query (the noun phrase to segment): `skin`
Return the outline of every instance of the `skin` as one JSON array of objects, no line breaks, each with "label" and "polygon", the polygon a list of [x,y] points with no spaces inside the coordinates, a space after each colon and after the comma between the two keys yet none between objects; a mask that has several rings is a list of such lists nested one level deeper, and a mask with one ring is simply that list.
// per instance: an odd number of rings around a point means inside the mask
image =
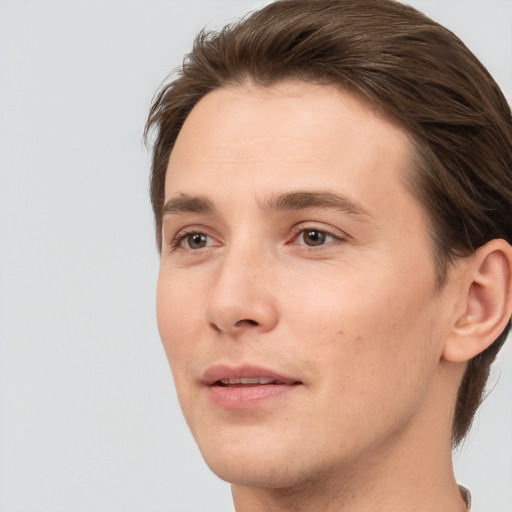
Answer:
[{"label": "skin", "polygon": [[[157,297],[158,325],[186,420],[208,465],[220,477],[232,483],[236,512],[285,510],[388,511],[465,511],[465,506],[456,487],[451,464],[451,417],[464,362],[447,362],[442,356],[455,319],[464,312],[465,265],[454,266],[442,291],[436,288],[436,275],[428,238],[427,219],[424,210],[403,183],[411,155],[409,138],[401,126],[356,95],[326,86],[289,81],[267,89],[249,85],[216,90],[202,99],[187,118],[170,157],[164,190],[168,207],[163,220],[163,242]],[[248,364],[266,368],[299,382],[288,392],[245,408],[226,409],[213,403],[203,379],[204,372],[218,363],[232,367]],[[345,207],[274,205],[271,198],[297,192],[341,195]],[[202,203],[184,202],[183,197],[201,197]]]}]

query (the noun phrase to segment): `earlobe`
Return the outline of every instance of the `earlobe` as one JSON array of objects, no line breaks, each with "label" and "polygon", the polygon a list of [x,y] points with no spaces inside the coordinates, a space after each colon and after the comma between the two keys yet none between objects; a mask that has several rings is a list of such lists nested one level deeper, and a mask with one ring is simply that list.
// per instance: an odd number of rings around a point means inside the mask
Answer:
[{"label": "earlobe", "polygon": [[465,274],[469,281],[464,290],[463,302],[464,304],[463,313],[457,315],[445,344],[442,358],[451,362],[465,362],[482,352],[495,341],[504,329],[512,313],[512,247],[505,240],[495,239],[479,248],[469,262]]}]

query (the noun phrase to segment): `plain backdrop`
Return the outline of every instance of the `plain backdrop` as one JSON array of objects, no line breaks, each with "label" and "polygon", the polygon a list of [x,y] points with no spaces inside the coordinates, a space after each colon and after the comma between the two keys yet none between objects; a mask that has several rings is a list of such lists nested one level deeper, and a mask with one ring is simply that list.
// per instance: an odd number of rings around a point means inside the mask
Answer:
[{"label": "plain backdrop", "polygon": [[[0,511],[5,512],[69,512],[230,511],[230,487],[211,474],[204,464],[180,414],[167,364],[157,332],[154,309],[155,283],[158,265],[148,193],[149,158],[140,139],[153,92],[171,69],[179,65],[196,32],[205,25],[217,27],[264,3],[252,0],[0,0]],[[474,429],[455,461],[458,480],[471,488],[478,511],[512,512],[512,348],[509,342],[496,365],[490,383],[494,389],[479,413]],[[455,31],[482,60],[512,99],[512,0],[419,0],[410,2]]]}]

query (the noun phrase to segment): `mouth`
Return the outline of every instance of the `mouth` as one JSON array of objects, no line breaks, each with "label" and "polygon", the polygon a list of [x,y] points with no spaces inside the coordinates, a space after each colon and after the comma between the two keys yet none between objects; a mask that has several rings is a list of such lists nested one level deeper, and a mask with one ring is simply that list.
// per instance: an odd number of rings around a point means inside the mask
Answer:
[{"label": "mouth", "polygon": [[206,387],[210,399],[213,405],[222,409],[245,409],[261,407],[284,396],[297,389],[302,384],[300,380],[277,374],[270,370],[246,366],[238,367],[214,366],[207,370],[203,376],[203,383]]},{"label": "mouth", "polygon": [[286,382],[281,380],[263,377],[249,377],[245,378],[226,378],[216,381],[211,385],[215,386],[228,387],[251,387],[265,385],[291,385],[300,384],[300,382]]}]

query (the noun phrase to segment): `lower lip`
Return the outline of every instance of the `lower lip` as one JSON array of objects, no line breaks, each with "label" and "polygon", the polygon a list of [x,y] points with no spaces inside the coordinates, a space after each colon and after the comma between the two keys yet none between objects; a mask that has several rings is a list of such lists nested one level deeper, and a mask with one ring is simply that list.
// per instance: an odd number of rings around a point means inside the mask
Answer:
[{"label": "lower lip", "polygon": [[284,396],[297,389],[300,385],[290,385],[271,384],[267,385],[243,386],[238,387],[220,386],[210,386],[207,388],[209,397],[213,404],[224,409],[247,409],[259,407],[267,403]]}]

